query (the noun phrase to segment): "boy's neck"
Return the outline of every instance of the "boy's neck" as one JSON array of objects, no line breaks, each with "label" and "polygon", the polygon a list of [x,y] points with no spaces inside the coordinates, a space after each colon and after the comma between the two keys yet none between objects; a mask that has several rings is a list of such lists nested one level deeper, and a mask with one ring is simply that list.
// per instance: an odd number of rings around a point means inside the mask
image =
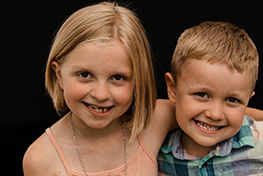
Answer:
[{"label": "boy's neck", "polygon": [[214,147],[212,146],[208,147],[204,146],[202,146],[197,143],[190,137],[185,133],[183,133],[181,140],[182,146],[185,151],[189,154],[193,156],[202,158],[206,156],[211,150]]}]

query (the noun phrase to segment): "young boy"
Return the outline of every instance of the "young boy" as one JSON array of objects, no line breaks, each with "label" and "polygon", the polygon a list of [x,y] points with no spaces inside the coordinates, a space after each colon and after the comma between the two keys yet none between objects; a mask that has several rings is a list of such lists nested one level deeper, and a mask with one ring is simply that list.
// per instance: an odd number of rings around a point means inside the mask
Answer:
[{"label": "young boy", "polygon": [[258,53],[254,44],[245,31],[229,23],[221,22],[204,22],[183,32],[178,41],[173,57],[171,65],[171,73],[165,75],[167,86],[169,99],[175,105],[177,122],[180,128],[168,135],[160,151],[158,158],[159,169],[160,175],[180,175],[184,176],[193,175],[225,175],[229,176],[234,175],[247,175],[263,173],[263,122],[256,122],[251,118],[244,115],[245,110],[250,99],[253,94],[253,90],[255,86],[258,74]]}]

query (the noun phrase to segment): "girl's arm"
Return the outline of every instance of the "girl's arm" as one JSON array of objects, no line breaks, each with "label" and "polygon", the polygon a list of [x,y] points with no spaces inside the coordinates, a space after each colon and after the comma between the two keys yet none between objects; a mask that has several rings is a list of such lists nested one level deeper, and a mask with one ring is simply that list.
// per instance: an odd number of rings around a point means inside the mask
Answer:
[{"label": "girl's arm", "polygon": [[257,121],[263,121],[263,111],[258,109],[252,108],[247,107],[245,113],[247,115],[253,118]]},{"label": "girl's arm", "polygon": [[159,99],[158,98],[153,114],[151,121],[148,127],[142,133],[142,137],[145,145],[151,152],[156,158],[163,142],[169,131],[175,128],[179,128],[176,122],[175,113],[175,105],[170,102],[169,100]]}]

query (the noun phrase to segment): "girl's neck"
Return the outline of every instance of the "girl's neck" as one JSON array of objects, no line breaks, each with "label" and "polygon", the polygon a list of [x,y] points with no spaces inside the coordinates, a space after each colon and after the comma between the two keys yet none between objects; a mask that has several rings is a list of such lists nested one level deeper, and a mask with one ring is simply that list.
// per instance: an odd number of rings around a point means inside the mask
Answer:
[{"label": "girl's neck", "polygon": [[[71,117],[75,132],[78,137],[78,138],[86,140],[96,140],[108,137],[115,133],[120,131],[122,128],[122,122],[121,118],[114,120],[110,123],[104,128],[99,129],[95,129],[90,127],[81,119],[72,113]],[[69,120],[71,111],[67,116]]]}]

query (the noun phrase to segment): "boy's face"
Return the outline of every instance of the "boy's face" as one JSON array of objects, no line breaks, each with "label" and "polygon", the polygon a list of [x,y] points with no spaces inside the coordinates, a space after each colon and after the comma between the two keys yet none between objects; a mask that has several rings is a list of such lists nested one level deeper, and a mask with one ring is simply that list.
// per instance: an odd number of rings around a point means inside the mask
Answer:
[{"label": "boy's face", "polygon": [[176,115],[177,121],[180,127],[185,133],[182,138],[182,143],[185,150],[190,154],[198,155],[198,152],[193,151],[202,149],[207,154],[215,144],[228,138],[236,134],[240,129],[242,124],[244,113],[251,95],[252,89],[251,91],[252,83],[251,74],[244,73],[240,73],[236,71],[231,71],[226,64],[217,63],[211,64],[204,60],[188,59],[186,63],[176,84],[175,84],[170,73],[166,74],[166,78],[169,98],[176,106]]}]

